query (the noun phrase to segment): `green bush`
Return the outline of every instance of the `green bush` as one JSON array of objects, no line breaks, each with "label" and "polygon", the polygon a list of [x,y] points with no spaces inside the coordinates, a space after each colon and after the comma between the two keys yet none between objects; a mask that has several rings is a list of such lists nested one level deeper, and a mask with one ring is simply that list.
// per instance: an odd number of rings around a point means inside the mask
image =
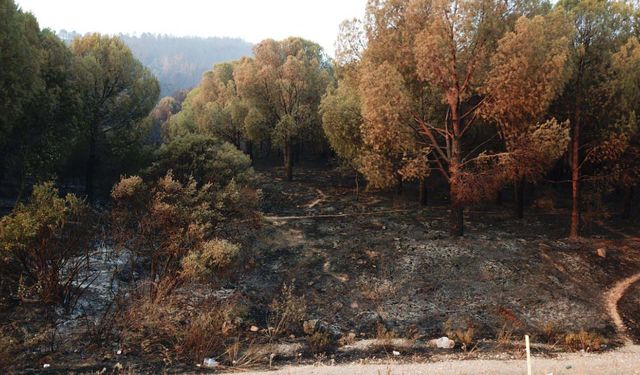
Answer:
[{"label": "green bush", "polygon": [[211,183],[215,189],[223,189],[233,181],[239,185],[244,186],[250,183],[254,174],[249,156],[248,156],[231,144],[209,136],[190,134],[175,138],[161,146],[156,155],[156,160],[148,170],[151,177],[162,177],[167,171],[172,170],[176,179],[185,182],[192,176],[199,184]]},{"label": "green bush", "polygon": [[33,294],[46,303],[69,303],[72,299],[83,262],[81,255],[86,253],[90,238],[87,222],[88,208],[84,201],[72,194],[61,198],[58,191],[51,182],[34,186],[33,193],[28,203],[16,205],[12,213],[0,219],[0,258],[2,262],[2,278],[17,286],[27,287],[27,294]]}]

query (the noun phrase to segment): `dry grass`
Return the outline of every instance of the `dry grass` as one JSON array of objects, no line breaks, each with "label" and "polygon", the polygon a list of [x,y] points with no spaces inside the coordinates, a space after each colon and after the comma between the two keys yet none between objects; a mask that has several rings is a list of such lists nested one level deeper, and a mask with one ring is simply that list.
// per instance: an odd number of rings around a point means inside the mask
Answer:
[{"label": "dry grass", "polygon": [[601,346],[607,342],[607,340],[599,334],[595,332],[588,332],[583,329],[578,332],[572,332],[565,334],[564,338],[564,342],[567,347],[574,350],[597,351],[601,350]]},{"label": "dry grass", "polygon": [[557,327],[555,323],[553,322],[547,322],[543,325],[542,330],[543,334],[548,344],[550,344],[555,345],[558,341],[558,336]]},{"label": "dry grass", "polygon": [[496,342],[501,346],[508,346],[513,340],[514,328],[511,324],[507,323],[505,323],[497,333],[496,338]]},{"label": "dry grass", "polygon": [[306,315],[306,301],[304,296],[296,296],[294,293],[294,280],[288,285],[284,284],[281,293],[277,298],[273,300],[270,306],[271,311],[268,318],[269,327],[268,332],[269,337],[272,339],[284,334],[299,330]]},{"label": "dry grass", "polygon": [[397,288],[391,281],[387,280],[382,280],[375,278],[365,278],[359,281],[359,287],[362,297],[372,302],[379,302],[384,300],[396,293]]},{"label": "dry grass", "polygon": [[142,355],[157,355],[161,353],[172,353],[164,360],[185,359],[199,363],[206,357],[226,357],[232,361],[237,361],[241,358],[240,337],[240,330],[236,323],[238,317],[244,315],[244,310],[234,303],[226,302],[204,301],[195,306],[187,306],[176,297],[167,297],[161,300],[145,298],[141,298],[130,304],[122,314],[118,324],[121,335],[121,341],[125,350],[137,352]]},{"label": "dry grass", "polygon": [[393,341],[397,336],[393,331],[389,330],[382,324],[378,323],[376,326],[376,345],[380,346],[386,349],[393,347]]},{"label": "dry grass", "polygon": [[311,335],[306,337],[306,340],[310,350],[314,354],[331,352],[335,349],[336,345],[335,341],[332,339],[330,334],[326,332],[316,332]]}]

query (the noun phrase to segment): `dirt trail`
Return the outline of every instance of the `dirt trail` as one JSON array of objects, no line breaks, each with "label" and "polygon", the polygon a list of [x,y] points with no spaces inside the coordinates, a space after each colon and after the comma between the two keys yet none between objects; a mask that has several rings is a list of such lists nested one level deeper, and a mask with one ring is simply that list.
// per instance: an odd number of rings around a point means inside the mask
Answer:
[{"label": "dirt trail", "polygon": [[627,289],[640,280],[640,273],[639,273],[622,280],[615,284],[615,286],[605,293],[605,305],[608,313],[613,321],[618,332],[625,341],[626,344],[632,344],[632,340],[628,335],[627,329],[618,309],[618,303],[625,293]]}]

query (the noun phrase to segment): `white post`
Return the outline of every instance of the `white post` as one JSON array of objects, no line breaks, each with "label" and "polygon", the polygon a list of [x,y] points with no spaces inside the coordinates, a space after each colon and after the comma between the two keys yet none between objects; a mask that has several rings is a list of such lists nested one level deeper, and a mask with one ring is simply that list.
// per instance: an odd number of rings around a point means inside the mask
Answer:
[{"label": "white post", "polygon": [[530,352],[530,343],[529,336],[527,335],[525,335],[526,350],[527,364],[527,374],[530,375],[532,374],[532,370]]}]

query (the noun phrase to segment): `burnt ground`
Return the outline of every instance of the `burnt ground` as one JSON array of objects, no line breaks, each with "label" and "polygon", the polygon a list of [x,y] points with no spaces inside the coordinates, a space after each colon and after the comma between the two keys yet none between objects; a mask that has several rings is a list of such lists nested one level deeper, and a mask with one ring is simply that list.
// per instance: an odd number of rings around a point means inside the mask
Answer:
[{"label": "burnt ground", "polygon": [[[621,344],[602,297],[618,281],[640,272],[640,230],[631,223],[601,224],[590,226],[586,238],[579,242],[566,241],[567,210],[527,210],[523,220],[514,220],[509,205],[476,207],[465,210],[466,237],[452,240],[448,235],[446,202],[441,197],[432,206],[420,207],[410,185],[404,195],[361,191],[356,200],[353,179],[320,167],[296,168],[294,182],[283,181],[281,169],[259,169],[257,182],[262,192],[261,209],[263,216],[256,229],[234,228],[244,234],[245,268],[225,284],[185,293],[220,295],[222,299],[233,296],[247,305],[247,312],[242,325],[259,356],[250,367],[265,368],[272,358],[275,365],[293,363],[369,361],[387,358],[413,362],[452,360],[464,358],[521,358],[523,350],[520,340],[525,333],[532,335],[536,355],[554,355],[569,348],[562,346],[563,334],[582,330],[608,338],[607,348]],[[91,332],[76,335],[74,329],[87,324],[70,321],[57,341],[67,343],[64,350],[48,356],[35,353],[14,370],[23,373],[69,371],[76,373],[96,373],[107,367],[109,373],[118,373],[115,367],[121,364],[131,373],[186,372],[201,371],[194,363],[167,362],[161,354],[156,360],[127,352],[118,355],[119,342],[89,345]],[[294,284],[294,293],[306,300],[306,319],[318,319],[343,336],[352,333],[359,341],[327,357],[314,355],[304,348],[307,342],[302,332],[274,342],[266,336],[271,301],[282,296],[282,286]],[[101,307],[108,303],[114,273],[123,262],[106,249],[97,252],[99,280],[83,298],[84,308],[96,310],[75,320],[97,319]],[[446,324],[455,328],[474,327],[474,353],[463,352],[458,345],[454,351],[426,349],[424,342],[447,334]],[[619,302],[619,312],[636,342],[640,342],[640,284],[632,285]],[[32,308],[26,306],[12,312],[12,316],[26,315],[23,310]],[[390,355],[391,346],[403,353],[401,358]],[[606,257],[598,257],[596,249],[606,249]],[[54,363],[50,370],[43,370],[42,363]],[[257,333],[248,332],[253,324],[261,330]],[[398,339],[388,346],[390,336]],[[386,334],[381,341],[381,327]]]},{"label": "burnt ground", "polygon": [[[410,193],[400,197],[375,193],[361,193],[357,202],[351,181],[322,169],[297,170],[294,182],[284,182],[272,168],[260,174],[265,222],[254,241],[255,267],[240,283],[240,289],[264,305],[278,294],[282,285],[294,281],[296,292],[306,297],[308,317],[323,320],[344,332],[352,331],[359,337],[375,337],[377,323],[401,337],[439,337],[445,333],[443,327],[447,319],[455,326],[474,325],[477,338],[494,339],[504,325],[512,326],[516,332],[526,332],[543,336],[545,328],[559,333],[584,330],[615,339],[615,330],[602,303],[603,293],[618,280],[640,271],[640,238],[633,232],[612,232],[610,228],[597,228],[590,238],[575,244],[564,239],[568,215],[565,211],[544,212],[529,210],[524,220],[514,220],[509,209],[502,207],[471,208],[466,213],[466,236],[453,240],[447,236],[447,206],[419,207]],[[639,335],[639,287],[623,301],[622,314]],[[607,254],[604,259],[596,254],[597,248],[606,248]],[[259,324],[265,325],[258,310],[254,317]]]}]

